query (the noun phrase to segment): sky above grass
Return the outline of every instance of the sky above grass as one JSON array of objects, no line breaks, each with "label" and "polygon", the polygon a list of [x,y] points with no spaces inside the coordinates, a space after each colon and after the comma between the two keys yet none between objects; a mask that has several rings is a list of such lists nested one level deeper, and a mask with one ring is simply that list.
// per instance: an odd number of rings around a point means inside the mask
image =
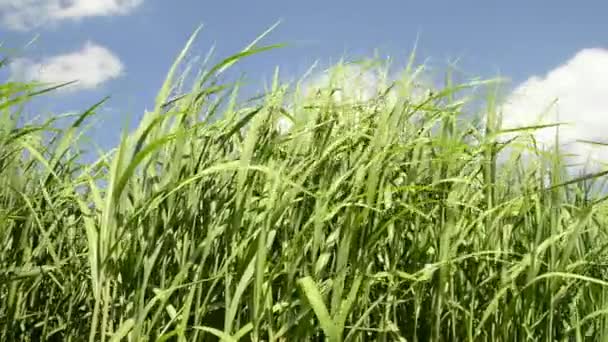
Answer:
[{"label": "sky above grass", "polygon": [[[2,77],[35,79],[56,82],[78,79],[79,83],[70,90],[38,102],[35,108],[40,114],[84,109],[109,94],[111,98],[100,113],[102,122],[90,135],[103,147],[114,146],[128,117],[137,120],[146,108],[151,109],[157,92],[170,66],[188,38],[200,24],[204,26],[191,54],[203,57],[214,45],[216,59],[235,53],[278,20],[282,22],[263,42],[267,44],[288,43],[286,47],[250,58],[236,66],[235,75],[245,73],[251,86],[261,88],[271,77],[275,67],[279,66],[284,77],[298,78],[317,60],[324,64],[335,62],[342,58],[351,59],[370,56],[376,51],[382,56],[390,56],[397,61],[405,61],[418,37],[418,60],[440,64],[458,59],[458,66],[469,74],[488,78],[500,75],[511,79],[513,92],[506,107],[506,123],[524,124],[555,97],[560,97],[559,120],[576,121],[576,128],[563,131],[565,141],[571,143],[577,139],[601,139],[608,130],[608,23],[605,19],[608,3],[597,1],[581,5],[564,1],[351,1],[220,1],[208,2],[197,0],[164,1],[158,0],[0,0],[0,40],[3,44],[2,56],[9,54],[14,61]],[[594,150],[595,156],[608,160],[608,152]],[[580,147],[571,147],[576,152],[589,152]],[[35,43],[22,49],[35,36]],[[548,141],[551,134],[539,135]]]}]

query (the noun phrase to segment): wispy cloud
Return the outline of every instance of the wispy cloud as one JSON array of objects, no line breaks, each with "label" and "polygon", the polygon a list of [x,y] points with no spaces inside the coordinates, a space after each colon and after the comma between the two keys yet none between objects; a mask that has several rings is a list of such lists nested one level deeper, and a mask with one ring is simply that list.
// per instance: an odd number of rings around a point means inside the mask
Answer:
[{"label": "wispy cloud", "polygon": [[70,20],[77,20],[88,17],[119,15],[124,15],[129,13],[142,4],[144,0],[0,0],[0,20],[5,27],[12,30],[24,31],[40,27],[44,25],[54,25],[61,21]]},{"label": "wispy cloud", "polygon": [[124,71],[124,67],[119,58],[106,48],[89,41],[78,51],[66,54],[48,57],[38,61],[24,58],[18,59],[11,63],[11,74],[14,79],[26,80],[30,81],[33,80],[46,83],[60,83],[74,81],[79,81],[65,89],[71,91],[95,88],[108,81],[117,78],[122,75]]},{"label": "wispy cloud", "polygon": [[[550,71],[545,76],[533,76],[516,88],[507,99],[503,109],[503,127],[508,128],[538,124],[561,122],[569,124],[559,127],[560,145],[564,152],[575,155],[568,158],[570,163],[585,163],[589,160],[588,169],[598,168],[601,162],[608,163],[608,147],[590,145],[579,141],[584,140],[607,142],[608,122],[608,50],[596,48],[581,50],[568,61]],[[555,128],[536,130],[534,137],[542,147],[553,147],[555,139]],[[543,117],[538,116],[544,113]]]}]

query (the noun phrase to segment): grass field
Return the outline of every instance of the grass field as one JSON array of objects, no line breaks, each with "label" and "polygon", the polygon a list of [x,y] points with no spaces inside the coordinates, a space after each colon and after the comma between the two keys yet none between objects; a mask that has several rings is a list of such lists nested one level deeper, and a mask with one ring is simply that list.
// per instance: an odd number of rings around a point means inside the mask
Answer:
[{"label": "grass field", "polygon": [[[180,54],[159,93],[155,108],[117,146],[91,165],[79,162],[82,152],[78,143],[86,124],[103,101],[72,118],[72,124],[58,130],[53,117],[41,124],[22,124],[19,114],[32,96],[45,96],[46,89],[33,83],[3,83],[0,92],[0,340],[105,341],[373,341],[608,341],[608,214],[601,193],[588,190],[601,186],[603,172],[576,178],[562,164],[559,148],[546,153],[536,149],[525,163],[517,155],[530,139],[521,131],[519,140],[502,142],[499,109],[492,82],[449,83],[433,94],[414,98],[414,81],[423,70],[410,62],[390,89],[362,103],[336,98],[329,88],[304,98],[294,85],[280,84],[278,72],[272,87],[256,102],[238,101],[238,85],[221,82],[220,74],[240,59],[269,49],[252,46],[197,75],[192,90],[180,88],[182,76],[177,74],[188,47]],[[485,105],[479,113],[465,113],[466,98],[459,94],[480,88]],[[290,131],[277,131],[278,120],[293,120]],[[511,146],[506,162],[497,161],[505,146]],[[186,95],[170,100],[178,92]]]}]

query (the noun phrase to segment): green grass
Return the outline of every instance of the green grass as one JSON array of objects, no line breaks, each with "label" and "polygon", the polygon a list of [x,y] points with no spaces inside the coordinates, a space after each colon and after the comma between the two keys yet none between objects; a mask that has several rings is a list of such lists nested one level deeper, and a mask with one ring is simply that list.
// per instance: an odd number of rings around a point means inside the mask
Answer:
[{"label": "green grass", "polygon": [[[274,47],[259,47],[258,39],[240,53],[202,71],[190,91],[185,92],[176,72],[188,48],[180,54],[157,98],[156,106],[131,133],[125,133],[119,145],[92,164],[81,164],[78,140],[85,133],[83,126],[103,101],[82,112],[65,130],[54,129],[54,117],[42,124],[19,124],[23,106],[31,97],[44,95],[46,88],[39,84],[3,83],[0,89],[0,340],[107,341],[290,341],[313,340],[344,341],[603,341],[608,339],[608,211],[599,194],[588,193],[584,185],[599,181],[602,173],[574,179],[565,171],[558,149],[523,163],[514,153],[507,163],[497,162],[501,148],[498,101],[489,91],[481,113],[465,113],[466,90],[495,90],[494,82],[446,83],[445,89],[411,102],[416,77],[425,71],[410,62],[391,89],[399,96],[387,97],[383,94],[363,103],[333,100],[330,89],[304,99],[276,77],[268,92],[257,102],[238,101],[238,84],[220,84],[221,74],[238,60]],[[295,121],[289,132],[277,133],[277,120],[289,117]],[[185,95],[169,101],[176,92]]]}]

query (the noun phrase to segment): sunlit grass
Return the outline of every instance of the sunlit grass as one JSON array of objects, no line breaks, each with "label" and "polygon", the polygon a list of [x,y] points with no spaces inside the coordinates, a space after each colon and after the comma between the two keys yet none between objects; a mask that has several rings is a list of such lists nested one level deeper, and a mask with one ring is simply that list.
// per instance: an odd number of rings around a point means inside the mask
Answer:
[{"label": "sunlit grass", "polygon": [[[386,82],[376,95],[359,102],[335,97],[331,88],[305,97],[277,80],[261,101],[241,105],[238,84],[221,86],[218,75],[242,58],[268,50],[256,41],[242,52],[202,71],[190,92],[172,98],[182,79],[175,74],[188,48],[181,53],[159,93],[154,110],[146,114],[136,129],[123,137],[117,147],[90,165],[79,164],[78,137],[86,120],[104,101],[83,112],[67,130],[54,131],[52,117],[46,125],[17,125],[21,105],[44,90],[35,84],[6,83],[0,86],[0,333],[1,340],[144,341],[248,340],[281,341],[319,340],[340,341],[433,341],[606,340],[608,336],[607,212],[601,198],[586,191],[584,185],[597,180],[601,173],[574,180],[564,169],[558,149],[524,164],[515,158],[499,165],[497,157],[501,149],[498,101],[489,90],[479,126],[464,116],[462,91],[474,89],[493,90],[494,82],[451,83],[427,97],[415,93],[416,76],[424,70],[410,62],[396,82]],[[279,120],[293,120],[289,130],[278,131]]]}]

